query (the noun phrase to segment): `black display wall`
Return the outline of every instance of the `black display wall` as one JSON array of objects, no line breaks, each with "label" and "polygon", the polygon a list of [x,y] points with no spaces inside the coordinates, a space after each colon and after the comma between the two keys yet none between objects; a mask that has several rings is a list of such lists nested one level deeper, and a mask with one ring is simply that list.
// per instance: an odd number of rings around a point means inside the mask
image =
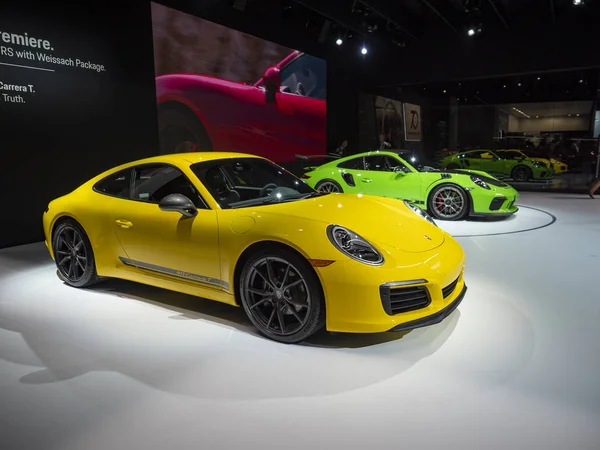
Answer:
[{"label": "black display wall", "polygon": [[49,200],[67,193],[89,178],[112,166],[157,152],[156,112],[150,13],[150,3],[145,1],[130,1],[116,7],[76,3],[18,1],[11,6],[3,3],[0,19],[0,105],[0,144],[2,151],[0,167],[0,247],[42,240],[41,220],[42,214]]},{"label": "black display wall", "polygon": [[[5,89],[0,91],[0,147],[2,151],[0,170],[0,248],[43,240],[41,217],[49,200],[68,193],[88,179],[115,165],[159,153],[150,1],[133,0],[118,6],[24,0],[8,5],[3,3],[0,21],[0,81]],[[353,147],[358,146],[358,81],[364,73],[348,66],[342,54],[329,58],[318,44],[288,33],[284,44],[328,59],[327,146],[335,149],[344,139]],[[164,1],[166,5],[263,38],[277,42],[277,23],[251,20],[239,11],[223,14],[224,2],[209,1],[192,4],[186,1]]]}]

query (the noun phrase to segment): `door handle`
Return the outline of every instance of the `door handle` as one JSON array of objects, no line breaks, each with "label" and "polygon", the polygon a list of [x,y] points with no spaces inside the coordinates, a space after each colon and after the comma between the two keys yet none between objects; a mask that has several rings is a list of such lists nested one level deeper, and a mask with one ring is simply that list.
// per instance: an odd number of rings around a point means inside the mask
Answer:
[{"label": "door handle", "polygon": [[133,223],[129,221],[120,219],[118,219],[115,221],[117,225],[123,228],[129,228],[133,227]]},{"label": "door handle", "polygon": [[364,178],[362,178],[361,181],[367,183],[373,182],[372,181],[372,179]]}]

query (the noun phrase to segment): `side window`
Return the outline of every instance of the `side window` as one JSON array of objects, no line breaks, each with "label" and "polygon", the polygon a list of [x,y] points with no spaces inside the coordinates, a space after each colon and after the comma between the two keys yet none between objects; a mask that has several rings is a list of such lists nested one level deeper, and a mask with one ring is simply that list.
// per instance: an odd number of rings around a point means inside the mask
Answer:
[{"label": "side window", "polygon": [[[475,159],[481,159],[484,152],[480,151],[475,151],[477,152],[472,152],[464,154],[463,156],[464,158]],[[487,151],[486,153],[488,153]]]},{"label": "side window", "polygon": [[337,165],[338,168],[348,169],[355,170],[363,170],[365,169],[364,160],[366,158],[361,157],[357,157],[343,162]]},{"label": "side window", "polygon": [[406,166],[396,159],[386,155],[374,155],[365,158],[365,170],[383,172],[393,172],[395,168],[399,167],[401,169],[405,171],[407,170]]},{"label": "side window", "polygon": [[94,185],[94,190],[100,193],[121,198],[128,199],[130,191],[131,171],[131,167],[108,176]]},{"label": "side window", "polygon": [[199,208],[204,209],[208,208],[206,204],[196,189],[186,176],[178,169],[169,165],[158,164],[154,165],[147,165],[136,167],[134,171],[131,196],[132,199],[152,203],[158,203],[165,197],[171,194],[181,194],[187,197]]},{"label": "side window", "polygon": [[284,67],[281,69],[281,91],[285,93],[290,93],[298,95],[322,100],[326,100],[326,64],[325,60],[306,54],[302,54]]},{"label": "side window", "polygon": [[400,170],[406,172],[411,172],[411,170],[404,164],[399,160],[389,156],[386,156],[386,160],[388,165],[389,166],[391,171],[396,171]]}]

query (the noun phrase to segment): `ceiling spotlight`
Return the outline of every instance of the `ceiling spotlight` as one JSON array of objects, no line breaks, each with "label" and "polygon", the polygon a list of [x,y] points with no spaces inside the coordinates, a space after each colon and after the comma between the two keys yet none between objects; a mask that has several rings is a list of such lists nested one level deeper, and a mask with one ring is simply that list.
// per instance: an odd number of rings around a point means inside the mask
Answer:
[{"label": "ceiling spotlight", "polygon": [[541,77],[537,77],[538,82],[540,79],[541,81]]},{"label": "ceiling spotlight", "polygon": [[506,88],[506,85],[503,85],[503,88]]},{"label": "ceiling spotlight", "polygon": [[473,28],[469,28],[467,32],[468,36],[474,36],[475,34],[475,29]]},{"label": "ceiling spotlight", "polygon": [[579,82],[580,84],[583,83],[583,79],[580,79]]},{"label": "ceiling spotlight", "polygon": [[444,88],[443,93],[445,94],[447,92]]},{"label": "ceiling spotlight", "polygon": [[336,45],[341,46],[343,44],[343,40],[341,38],[337,38],[336,42],[335,40]]},{"label": "ceiling spotlight", "polygon": [[581,114],[576,114],[577,117],[581,116],[579,115]]},{"label": "ceiling spotlight", "polygon": [[571,114],[568,114],[568,117],[571,117]]},{"label": "ceiling spotlight", "polygon": [[576,6],[582,6],[584,4],[584,0],[573,0],[573,5]]},{"label": "ceiling spotlight", "polygon": [[521,85],[520,81],[517,85],[520,87]]},{"label": "ceiling spotlight", "polygon": [[366,55],[368,52],[367,48],[364,45],[361,49],[361,53],[362,55]]},{"label": "ceiling spotlight", "polygon": [[538,118],[540,117],[536,115],[536,118]]}]

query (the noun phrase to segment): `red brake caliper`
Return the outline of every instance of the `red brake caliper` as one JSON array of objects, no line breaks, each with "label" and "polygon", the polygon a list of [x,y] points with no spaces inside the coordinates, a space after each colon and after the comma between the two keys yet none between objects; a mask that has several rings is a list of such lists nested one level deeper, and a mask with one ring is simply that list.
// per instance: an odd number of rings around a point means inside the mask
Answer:
[{"label": "red brake caliper", "polygon": [[442,193],[440,192],[437,197],[438,210],[441,212],[443,211],[444,207],[444,200],[442,197]]}]

